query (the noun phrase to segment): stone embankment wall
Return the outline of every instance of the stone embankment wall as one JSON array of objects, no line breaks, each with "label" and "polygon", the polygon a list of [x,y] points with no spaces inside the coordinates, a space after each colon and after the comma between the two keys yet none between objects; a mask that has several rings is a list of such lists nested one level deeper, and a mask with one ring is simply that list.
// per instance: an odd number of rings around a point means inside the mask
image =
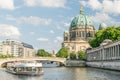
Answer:
[{"label": "stone embankment wall", "polygon": [[120,71],[120,60],[116,60],[118,61],[103,61],[99,62],[101,61],[96,62],[98,61],[94,62],[86,62],[86,65],[89,67],[93,67],[105,69],[116,70]]},{"label": "stone embankment wall", "polygon": [[65,66],[68,67],[85,67],[85,61],[79,60],[66,60],[65,62]]}]

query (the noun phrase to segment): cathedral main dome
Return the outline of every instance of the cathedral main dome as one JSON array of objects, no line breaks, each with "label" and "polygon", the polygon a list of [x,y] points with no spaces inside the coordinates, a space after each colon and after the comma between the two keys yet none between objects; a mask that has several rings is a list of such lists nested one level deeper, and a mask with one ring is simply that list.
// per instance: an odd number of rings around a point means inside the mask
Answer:
[{"label": "cathedral main dome", "polygon": [[93,24],[89,17],[88,17],[83,13],[82,6],[80,9],[80,14],[78,16],[74,17],[72,21],[70,26],[69,31],[66,32],[65,30],[64,35],[64,43],[63,41],[62,46],[67,48],[70,54],[71,53],[76,53],[77,56],[80,51],[84,51],[91,46],[89,45],[88,41],[92,38],[93,38],[95,33],[95,29]]},{"label": "cathedral main dome", "polygon": [[93,26],[93,22],[92,21],[89,17],[85,15],[81,7],[80,12],[80,14],[73,18],[73,19],[70,26],[71,27],[84,26]]}]

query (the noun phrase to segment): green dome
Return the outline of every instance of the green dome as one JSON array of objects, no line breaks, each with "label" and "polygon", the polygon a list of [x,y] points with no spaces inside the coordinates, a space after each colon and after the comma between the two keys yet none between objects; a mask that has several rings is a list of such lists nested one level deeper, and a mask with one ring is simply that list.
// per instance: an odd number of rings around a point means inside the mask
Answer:
[{"label": "green dome", "polygon": [[73,18],[73,19],[71,23],[70,27],[82,26],[86,26],[84,25],[89,26],[93,26],[93,22],[91,21],[89,17],[88,17],[82,12],[80,12],[80,14]]},{"label": "green dome", "polygon": [[99,30],[106,29],[107,25],[105,23],[101,23],[99,26]]}]

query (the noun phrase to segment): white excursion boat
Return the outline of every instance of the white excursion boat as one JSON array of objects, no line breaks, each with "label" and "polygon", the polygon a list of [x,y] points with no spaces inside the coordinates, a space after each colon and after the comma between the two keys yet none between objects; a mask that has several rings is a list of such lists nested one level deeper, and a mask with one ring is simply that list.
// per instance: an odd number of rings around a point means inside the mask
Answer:
[{"label": "white excursion boat", "polygon": [[43,74],[42,65],[42,63],[38,63],[34,61],[35,62],[31,61],[26,61],[28,62],[25,61],[23,62],[15,62],[7,63],[6,71],[13,74],[20,75],[35,75],[33,76],[42,75]]}]

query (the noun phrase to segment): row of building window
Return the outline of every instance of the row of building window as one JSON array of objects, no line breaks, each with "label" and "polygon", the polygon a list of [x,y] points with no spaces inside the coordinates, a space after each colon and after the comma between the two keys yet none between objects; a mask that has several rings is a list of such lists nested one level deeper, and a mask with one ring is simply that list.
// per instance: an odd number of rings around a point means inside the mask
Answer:
[{"label": "row of building window", "polygon": [[83,32],[76,32],[78,33],[74,32],[70,33],[71,38],[76,37],[93,37],[93,33],[92,32],[88,32],[87,35],[85,31],[81,31]]}]

